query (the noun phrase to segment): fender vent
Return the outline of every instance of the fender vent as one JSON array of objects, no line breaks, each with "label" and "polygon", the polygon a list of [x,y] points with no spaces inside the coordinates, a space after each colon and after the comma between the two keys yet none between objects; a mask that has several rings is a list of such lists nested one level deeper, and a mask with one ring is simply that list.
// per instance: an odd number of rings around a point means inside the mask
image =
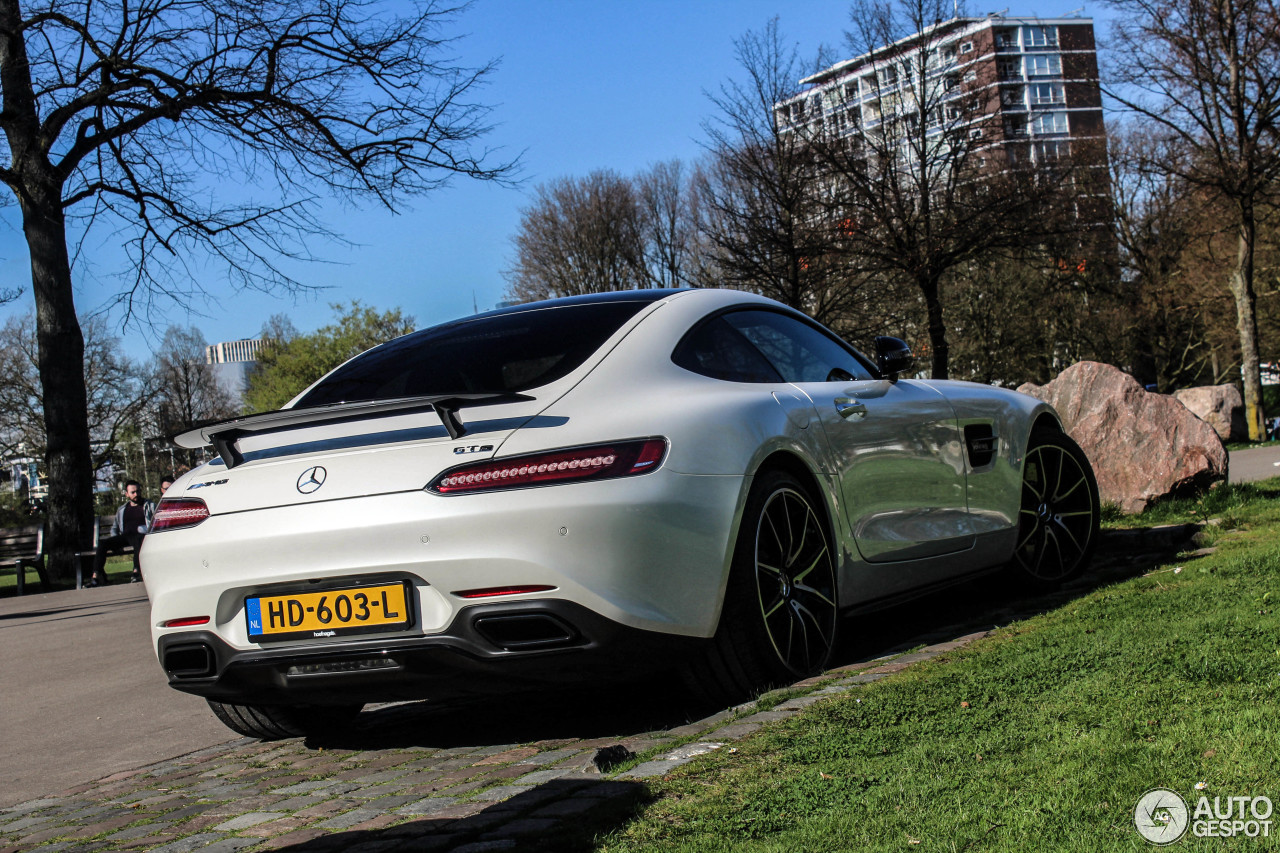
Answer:
[{"label": "fender vent", "polygon": [[964,427],[965,440],[970,466],[975,469],[988,465],[993,461],[999,445],[999,438],[994,433],[991,424],[972,424]]}]

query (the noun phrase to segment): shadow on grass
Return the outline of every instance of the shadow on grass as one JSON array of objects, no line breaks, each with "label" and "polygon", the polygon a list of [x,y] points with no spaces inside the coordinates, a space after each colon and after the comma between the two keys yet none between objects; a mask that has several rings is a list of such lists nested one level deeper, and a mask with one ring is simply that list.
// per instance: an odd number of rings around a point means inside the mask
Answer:
[{"label": "shadow on grass", "polygon": [[[308,747],[368,750],[419,747],[443,748],[489,746],[561,739],[624,739],[673,728],[718,712],[721,708],[698,703],[675,674],[638,681],[555,688],[540,692],[437,702],[411,702],[367,709],[343,732],[308,738]],[[1001,626],[1054,609],[1093,590],[1145,572],[1168,555],[1119,553],[1097,558],[1091,571],[1060,590],[1032,597],[1000,575],[985,576],[885,609],[847,619],[831,667],[839,667]]]},{"label": "shadow on grass", "polygon": [[360,850],[459,850],[474,844],[476,850],[567,851],[592,849],[594,838],[626,825],[648,798],[646,787],[635,782],[551,780],[495,804],[455,804],[447,798],[439,798],[438,810],[386,829],[371,829],[329,833],[276,849],[290,853]]}]

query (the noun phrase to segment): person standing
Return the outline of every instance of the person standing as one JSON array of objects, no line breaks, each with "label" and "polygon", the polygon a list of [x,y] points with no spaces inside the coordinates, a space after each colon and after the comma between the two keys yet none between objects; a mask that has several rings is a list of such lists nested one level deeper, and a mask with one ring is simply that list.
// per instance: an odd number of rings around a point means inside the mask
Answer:
[{"label": "person standing", "polygon": [[141,582],[142,578],[140,569],[139,554],[143,538],[151,524],[155,508],[152,502],[143,498],[140,483],[130,479],[125,485],[126,502],[120,506],[116,512],[109,537],[100,541],[95,559],[94,571],[87,586],[95,587],[106,584],[105,562],[109,554],[123,554],[125,547],[132,547],[134,565],[130,582]]}]

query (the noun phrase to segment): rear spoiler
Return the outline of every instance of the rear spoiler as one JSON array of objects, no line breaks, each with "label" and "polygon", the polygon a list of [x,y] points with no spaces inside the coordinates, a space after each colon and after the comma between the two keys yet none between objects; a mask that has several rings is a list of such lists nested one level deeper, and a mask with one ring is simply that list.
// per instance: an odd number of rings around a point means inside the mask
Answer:
[{"label": "rear spoiler", "polygon": [[465,394],[409,397],[387,400],[332,404],[328,406],[298,409],[285,409],[205,424],[173,436],[171,440],[180,447],[195,449],[212,444],[229,470],[245,461],[238,448],[238,440],[248,435],[270,433],[323,423],[338,423],[399,415],[431,409],[438,415],[453,440],[466,434],[466,428],[456,414],[460,408],[530,401],[536,398],[512,393],[497,394]]}]

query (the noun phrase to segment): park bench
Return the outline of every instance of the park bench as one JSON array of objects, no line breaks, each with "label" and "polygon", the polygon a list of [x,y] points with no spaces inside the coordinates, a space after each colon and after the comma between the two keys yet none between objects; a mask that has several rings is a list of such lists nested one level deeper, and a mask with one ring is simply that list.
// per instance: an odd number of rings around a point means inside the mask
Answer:
[{"label": "park bench", "polygon": [[42,525],[33,525],[28,527],[0,529],[0,570],[14,569],[16,573],[16,595],[23,595],[25,591],[25,574],[28,567],[35,566],[43,588],[48,589],[49,585],[44,569],[43,554],[44,545]]},{"label": "park bench", "polygon": [[[91,548],[76,553],[76,589],[82,588],[86,562],[92,572],[92,560],[97,556],[100,540],[110,537],[112,527],[115,521],[114,515],[98,516],[93,528]],[[123,548],[123,554],[131,556],[134,552],[134,548],[125,544]]]}]

